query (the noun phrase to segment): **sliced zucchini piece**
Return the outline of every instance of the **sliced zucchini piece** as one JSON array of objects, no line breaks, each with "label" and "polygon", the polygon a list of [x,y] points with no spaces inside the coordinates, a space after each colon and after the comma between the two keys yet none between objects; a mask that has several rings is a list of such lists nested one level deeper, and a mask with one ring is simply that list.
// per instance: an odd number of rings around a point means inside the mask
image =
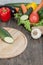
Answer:
[{"label": "sliced zucchini piece", "polygon": [[6,37],[4,38],[5,42],[10,43],[14,42],[12,41],[14,40],[10,37]]},{"label": "sliced zucchini piece", "polygon": [[27,20],[28,19],[28,15],[23,15],[19,18],[22,20]]}]

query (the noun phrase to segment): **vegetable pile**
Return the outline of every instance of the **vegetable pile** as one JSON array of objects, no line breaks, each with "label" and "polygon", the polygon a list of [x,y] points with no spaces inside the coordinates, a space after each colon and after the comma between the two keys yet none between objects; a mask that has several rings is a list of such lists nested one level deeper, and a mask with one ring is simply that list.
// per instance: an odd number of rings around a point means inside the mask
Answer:
[{"label": "vegetable pile", "polygon": [[[31,36],[35,39],[39,39],[37,38],[41,37],[42,33],[40,32],[42,32],[38,27],[42,26],[43,28],[43,3],[42,1],[39,5],[34,2],[27,4],[20,4],[19,6],[19,3],[17,7],[17,4],[13,4],[15,5],[12,7],[10,5],[8,6],[0,7],[0,19],[4,22],[8,21],[8,19],[9,21],[12,16],[14,18],[17,19],[17,21],[18,25],[22,25],[26,28],[25,29],[31,32]],[[33,32],[34,34],[36,30],[37,34],[34,35]],[[35,27],[35,29],[32,29],[32,27]],[[39,31],[39,32],[38,33],[38,31]],[[41,36],[38,36],[39,35]]]},{"label": "vegetable pile", "polygon": [[[43,31],[39,31],[41,30],[37,28],[33,29],[31,28],[34,27],[43,26],[43,2],[40,2],[42,3],[38,5],[34,2],[31,3],[26,5],[22,4],[21,4],[19,9],[16,14],[14,14],[15,17],[18,21],[18,25],[22,25],[20,24],[24,25],[25,29],[26,29],[31,32],[31,36],[35,39],[37,39],[41,37],[42,33],[41,32]],[[33,33],[37,33],[36,32],[38,33],[34,35]],[[20,11],[21,8],[21,13]]]}]

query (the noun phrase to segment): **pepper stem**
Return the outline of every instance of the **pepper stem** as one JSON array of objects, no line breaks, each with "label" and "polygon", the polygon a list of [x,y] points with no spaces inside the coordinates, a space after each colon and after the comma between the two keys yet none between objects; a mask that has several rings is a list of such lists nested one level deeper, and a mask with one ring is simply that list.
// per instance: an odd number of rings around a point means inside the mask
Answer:
[{"label": "pepper stem", "polygon": [[6,12],[8,10],[2,10],[2,12]]}]

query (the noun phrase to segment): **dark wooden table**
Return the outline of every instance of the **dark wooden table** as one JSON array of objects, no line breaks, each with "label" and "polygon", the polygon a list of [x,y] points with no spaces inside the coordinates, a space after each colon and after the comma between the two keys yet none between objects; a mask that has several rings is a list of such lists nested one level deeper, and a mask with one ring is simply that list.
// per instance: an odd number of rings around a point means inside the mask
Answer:
[{"label": "dark wooden table", "polygon": [[19,56],[7,59],[0,59],[0,65],[43,65],[43,35],[40,39],[36,40],[33,40],[31,37],[30,33],[29,32],[25,30],[23,26],[18,26],[16,22],[14,20],[10,20],[8,23],[4,23],[0,22],[0,26],[7,26],[5,27],[9,26],[7,27],[12,27],[17,29],[23,32],[26,36],[28,40],[28,44],[26,50],[21,54]]}]

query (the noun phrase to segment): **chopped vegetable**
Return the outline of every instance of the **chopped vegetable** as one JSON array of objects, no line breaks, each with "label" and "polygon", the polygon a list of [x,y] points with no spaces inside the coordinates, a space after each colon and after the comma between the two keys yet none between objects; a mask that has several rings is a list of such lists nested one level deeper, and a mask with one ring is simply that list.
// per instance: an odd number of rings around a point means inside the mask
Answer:
[{"label": "chopped vegetable", "polygon": [[17,7],[15,7],[16,12],[19,12],[19,8]]},{"label": "chopped vegetable", "polygon": [[21,8],[24,15],[27,11],[26,6],[23,4],[21,4]]},{"label": "chopped vegetable", "polygon": [[9,32],[4,29],[0,27],[0,38],[4,41],[8,43],[13,43],[13,39]]},{"label": "chopped vegetable", "polygon": [[1,9],[0,7],[0,17],[3,22],[8,22],[6,21],[10,20],[11,16],[11,10],[10,9],[6,7],[2,7]]},{"label": "chopped vegetable", "polygon": [[33,39],[37,39],[41,37],[42,34],[40,29],[36,28],[31,31],[31,35]]},{"label": "chopped vegetable", "polygon": [[28,19],[28,15],[23,15],[19,18],[22,20],[27,20]]},{"label": "chopped vegetable", "polygon": [[34,23],[38,23],[39,21],[39,17],[38,13],[36,13],[32,12],[29,19],[31,21],[29,22],[33,24]]}]

